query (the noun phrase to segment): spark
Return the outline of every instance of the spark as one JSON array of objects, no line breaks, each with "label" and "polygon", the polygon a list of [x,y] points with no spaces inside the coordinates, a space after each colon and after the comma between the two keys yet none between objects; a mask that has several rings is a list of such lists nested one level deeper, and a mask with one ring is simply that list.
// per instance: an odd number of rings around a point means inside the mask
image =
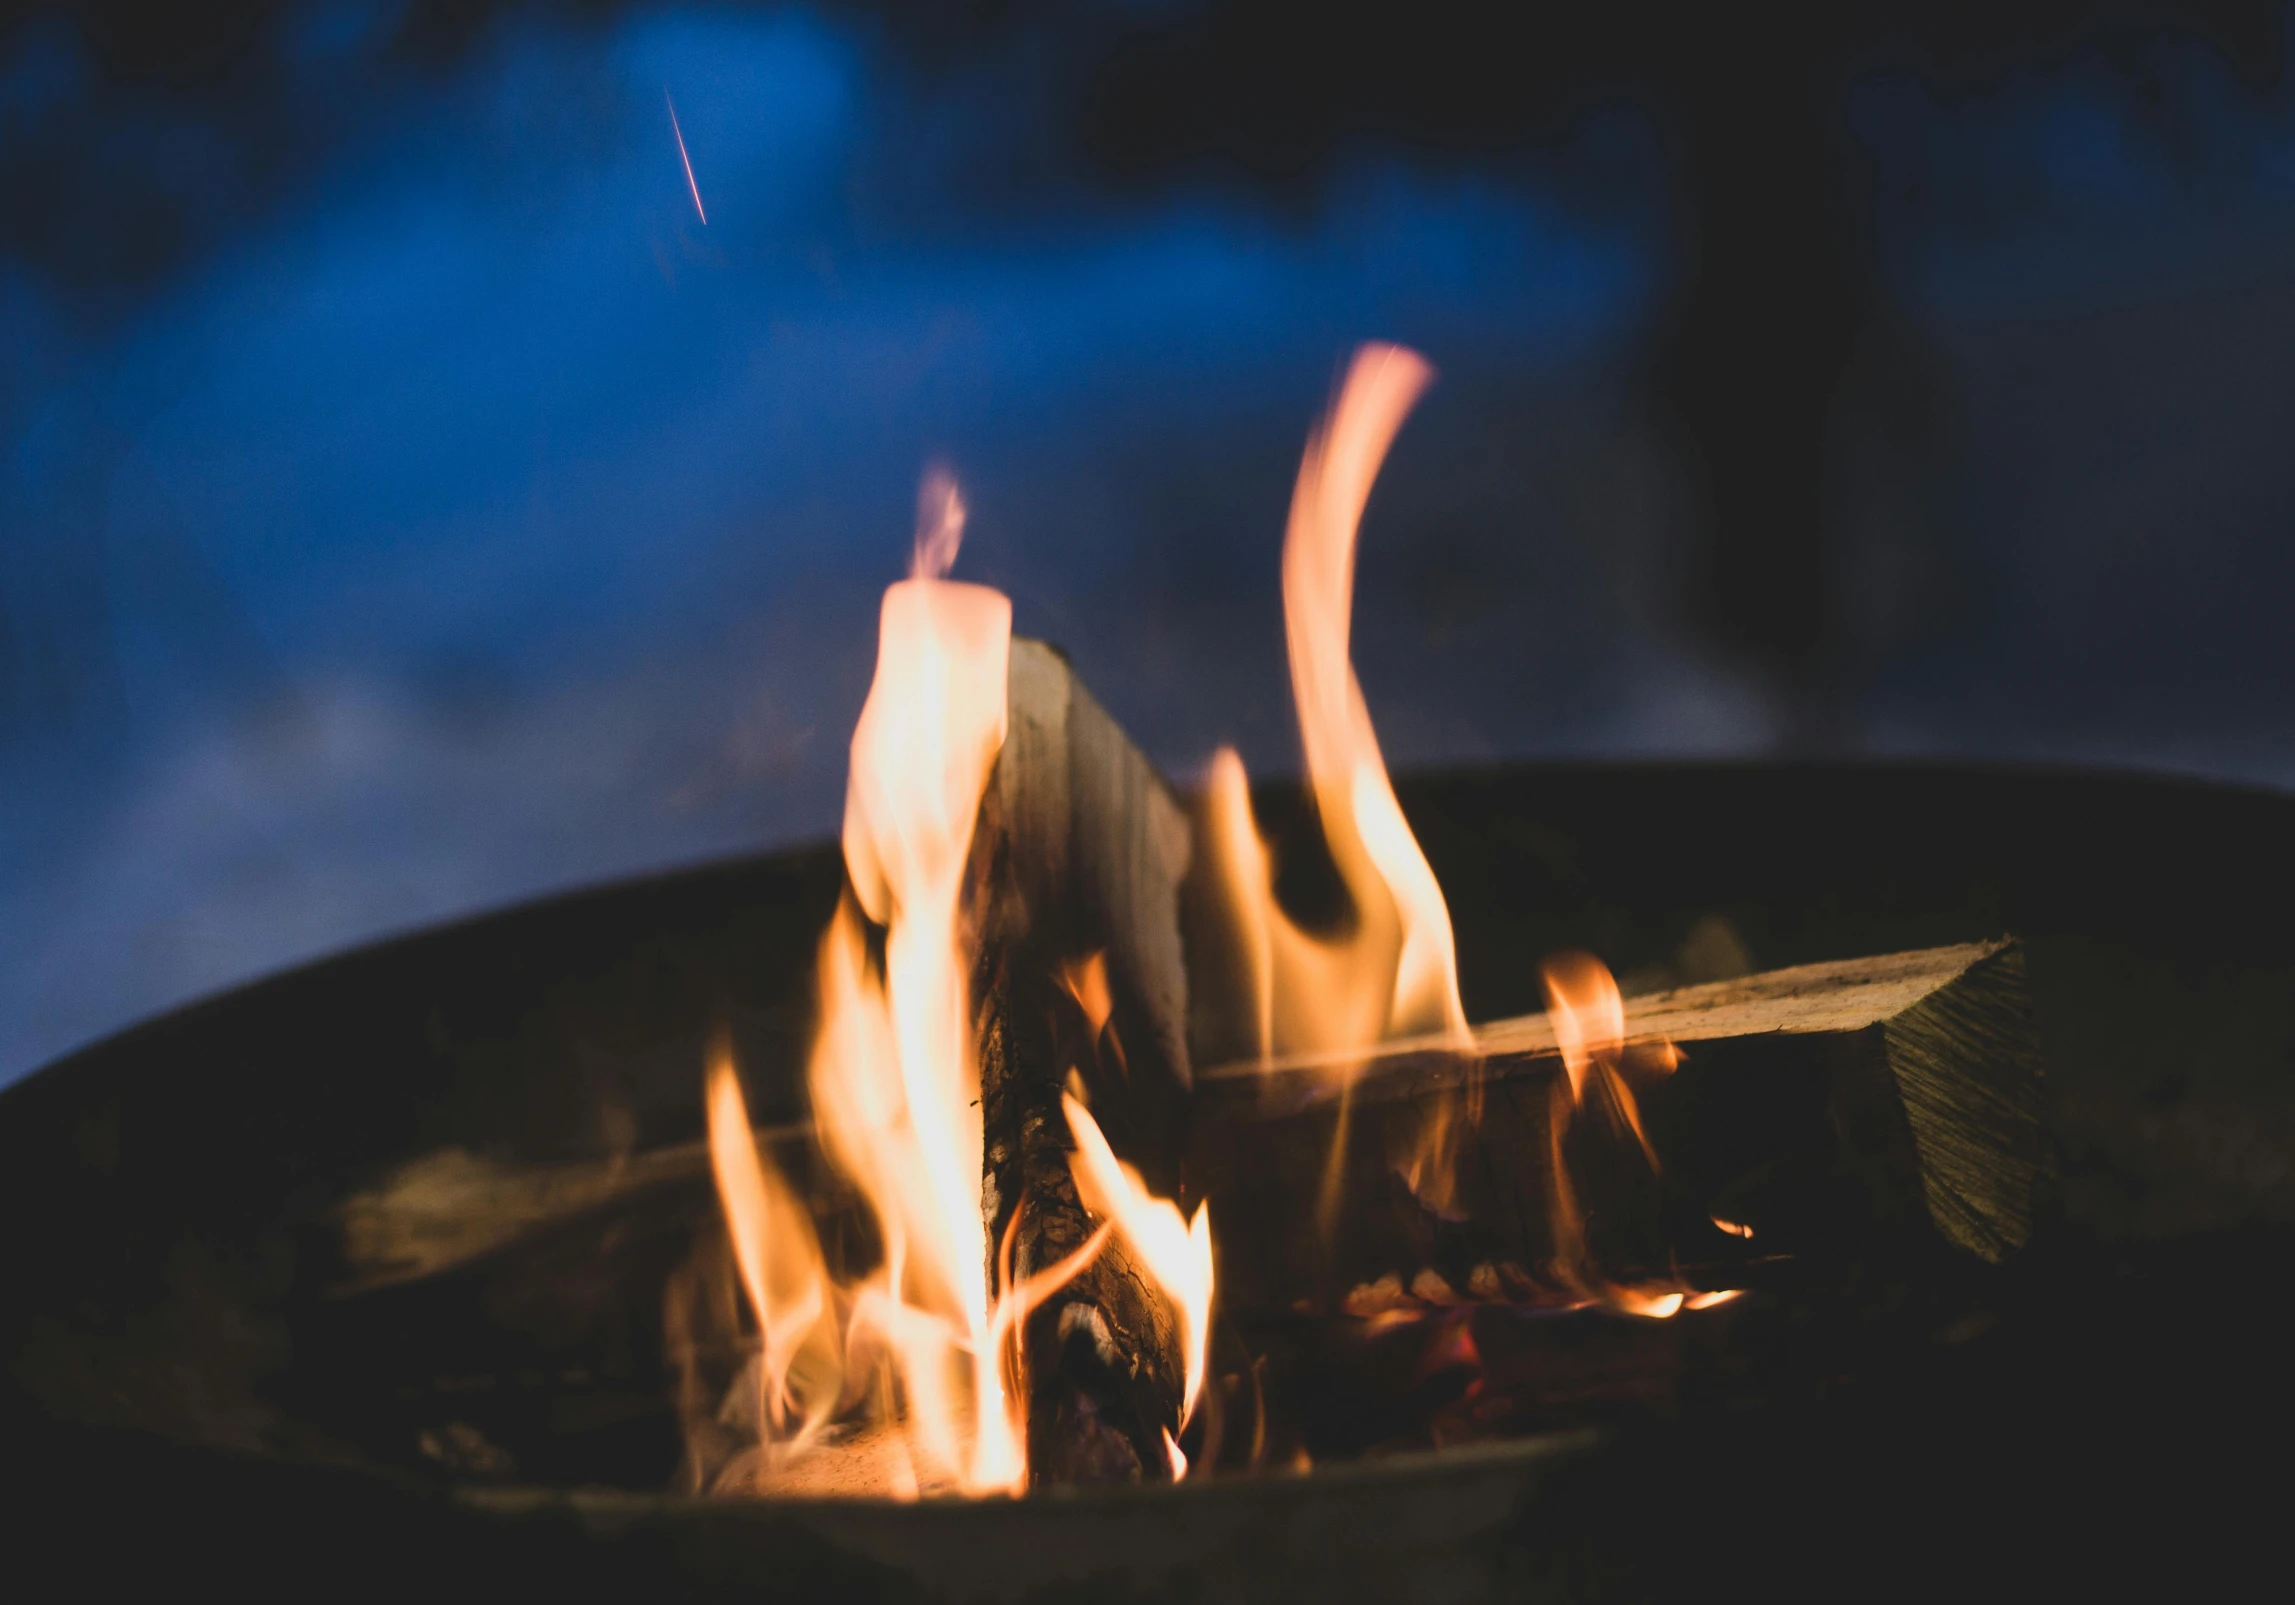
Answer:
[{"label": "spark", "polygon": [[674,102],[665,86],[665,96],[673,131],[690,190],[701,222],[706,227],[707,218],[674,106]]}]

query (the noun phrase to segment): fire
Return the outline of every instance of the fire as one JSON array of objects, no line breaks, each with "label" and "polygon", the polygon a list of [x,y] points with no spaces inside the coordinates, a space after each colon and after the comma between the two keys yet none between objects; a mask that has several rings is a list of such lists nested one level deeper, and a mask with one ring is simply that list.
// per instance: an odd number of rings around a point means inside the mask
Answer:
[{"label": "fire", "polygon": [[[865,1491],[912,1497],[921,1492],[1019,1493],[1028,1479],[1015,1338],[1027,1318],[1122,1233],[1180,1310],[1189,1410],[1201,1393],[1212,1287],[1210,1224],[1202,1205],[1189,1223],[1114,1157],[1089,1114],[1071,1100],[1079,1194],[1103,1223],[1076,1252],[1023,1278],[1014,1276],[1015,1211],[997,1255],[994,1283],[981,1205],[982,1115],[968,983],[975,954],[964,920],[964,878],[979,808],[1005,734],[1011,603],[994,589],[944,579],[960,545],[966,509],[952,479],[935,470],[924,479],[912,572],[883,597],[876,674],[853,737],[842,845],[851,889],[824,935],[818,958],[819,1024],[808,1075],[818,1146],[867,1203],[882,1242],[882,1263],[853,1285],[834,1284],[804,1205],[754,1141],[729,1052],[720,1050],[708,1074],[711,1161],[743,1291],[756,1328],[759,1451],[727,1475],[759,1490],[805,1485],[790,1469],[844,1411],[872,1409],[877,1429]],[[1078,965],[1068,982],[1104,1022],[1109,982],[1099,960]],[[872,956],[869,926],[883,929],[881,959]]]},{"label": "fire", "polygon": [[1086,1107],[1070,1092],[1061,1100],[1077,1147],[1069,1159],[1079,1197],[1089,1211],[1115,1224],[1161,1287],[1172,1297],[1180,1316],[1185,1379],[1181,1423],[1183,1427],[1199,1402],[1204,1384],[1213,1282],[1213,1248],[1208,1205],[1199,1203],[1192,1220],[1184,1220],[1176,1204],[1148,1193],[1137,1170],[1117,1159]]},{"label": "fire", "polygon": [[[853,898],[838,909],[819,953],[820,1024],[808,1075],[821,1148],[863,1195],[882,1235],[883,1264],[856,1288],[832,1290],[808,1223],[790,1224],[786,1187],[753,1149],[729,1064],[712,1072],[711,1155],[750,1305],[764,1343],[766,1387],[777,1388],[776,1336],[802,1312],[840,1306],[846,1314],[834,1398],[851,1398],[878,1380],[900,1420],[903,1469],[890,1492],[943,1486],[971,1494],[1019,1490],[1026,1476],[1021,1429],[1007,1394],[997,1333],[1012,1320],[991,1301],[988,1244],[978,1205],[979,1081],[969,1026],[966,947],[958,921],[963,873],[981,797],[1004,736],[1010,601],[995,591],[942,579],[961,537],[963,509],[952,484],[927,482],[912,574],[883,597],[876,675],[853,738],[843,839]],[[786,1433],[795,1401],[770,1394],[761,1420],[769,1448],[784,1456],[801,1448],[823,1410],[820,1389],[807,1394],[801,1432]],[[862,915],[885,929],[881,967],[872,961]]]},{"label": "fire", "polygon": [[[1630,1314],[1661,1319],[1727,1302],[1736,1292],[1702,1293],[1674,1280],[1627,1286],[1605,1278],[1589,1263],[1583,1222],[1564,1142],[1576,1119],[1591,1109],[1603,1119],[1616,1139],[1633,1138],[1653,1177],[1661,1165],[1643,1122],[1631,1078],[1670,1076],[1681,1061],[1671,1042],[1628,1044],[1622,996],[1609,969],[1590,954],[1564,952],[1541,967],[1548,1011],[1565,1074],[1554,1083],[1549,1112],[1550,1156],[1557,1274],[1585,1297]],[[1749,1229],[1717,1223],[1725,1229],[1750,1235]]]},{"label": "fire", "polygon": [[967,988],[970,954],[959,925],[963,876],[981,797],[1004,738],[1011,604],[1000,592],[941,579],[956,555],[965,512],[952,482],[928,477],[911,577],[889,588],[882,603],[877,671],[853,737],[843,838],[848,873],[861,911],[886,931],[881,978],[866,973],[859,922],[845,911],[828,938],[843,954],[824,953],[824,1015],[809,1077],[823,1146],[865,1193],[884,1238],[885,1266],[857,1311],[891,1347],[908,1399],[912,1450],[967,1493],[1018,1489],[1026,1474],[1020,1434],[1005,1393],[988,1283],[989,1247],[978,1204],[982,1130]]},{"label": "fire", "polygon": [[[729,1047],[714,1051],[706,1079],[709,1146],[738,1288],[754,1329],[755,1357],[720,1418],[755,1422],[756,1443],[717,1476],[717,1486],[772,1491],[1016,1494],[1029,1482],[1020,1332],[1116,1235],[1171,1307],[1184,1377],[1178,1421],[1162,1437],[1174,1481],[1190,1470],[1179,1440],[1205,1395],[1214,1280],[1211,1214],[1155,1196],[1109,1146],[1075,1076],[1063,1101],[1075,1194],[1098,1228],[1056,1264],[1016,1275],[1021,1206],[992,1246],[982,1207],[982,1082],[969,984],[980,956],[965,897],[977,818],[1006,734],[1012,604],[995,589],[948,580],[967,516],[954,480],[936,469],[924,478],[911,574],[884,593],[875,674],[852,741],[842,843],[850,889],[821,938],[817,972],[819,1021],[807,1075],[819,1153],[867,1207],[881,1253],[870,1270],[839,1280],[801,1195],[755,1140]],[[1323,837],[1352,909],[1343,930],[1307,930],[1280,905],[1239,757],[1223,748],[1211,763],[1198,844],[1243,972],[1261,1059],[1308,1053],[1334,1066],[1339,1122],[1322,1196],[1324,1223],[1334,1220],[1353,1074],[1382,1041],[1431,1038],[1465,1066],[1459,1088],[1431,1114],[1396,1167],[1428,1210],[1456,1211],[1458,1160],[1480,1111],[1479,1058],[1460,998],[1453,934],[1443,893],[1398,803],[1349,653],[1358,524],[1381,462],[1433,370],[1411,351],[1375,344],[1359,351],[1301,462],[1283,552],[1286,635],[1307,774]],[[1655,1175],[1659,1165],[1634,1090],[1680,1063],[1669,1044],[1629,1044],[1619,988],[1599,960],[1565,954],[1543,972],[1561,1061],[1549,1117],[1555,1275],[1585,1300],[1655,1318],[1728,1300],[1672,1280],[1621,1286],[1593,1267],[1565,1138],[1600,1127]],[[1346,1307],[1370,1320],[1499,1297],[1500,1273],[1479,1266],[1463,1298],[1432,1270],[1359,1288]],[[1064,960],[1057,976],[1098,1034],[1108,1032],[1116,998],[1105,953]],[[819,1455],[834,1443],[849,1452],[837,1477],[818,1475]]]},{"label": "fire", "polygon": [[791,1454],[815,1440],[834,1408],[842,1379],[828,1279],[810,1214],[792,1194],[778,1172],[760,1160],[728,1046],[721,1042],[713,1054],[707,1081],[708,1132],[714,1169],[740,1279],[759,1325],[760,1350],[757,1368],[758,1416],[768,1429],[767,1444]]},{"label": "fire", "polygon": [[[1356,538],[1363,508],[1393,437],[1434,374],[1422,357],[1400,347],[1370,343],[1357,353],[1328,417],[1309,440],[1295,487],[1282,560],[1288,654],[1308,777],[1327,847],[1353,907],[1353,925],[1338,935],[1304,930],[1276,902],[1269,856],[1254,824],[1242,760],[1229,748],[1216,753],[1207,778],[1205,850],[1225,913],[1246,958],[1262,1059],[1288,1053],[1338,1054],[1342,1078],[1352,1072],[1343,1056],[1395,1036],[1441,1033],[1463,1053],[1473,1044],[1459,995],[1453,935],[1443,894],[1395,796],[1349,651]],[[1470,1076],[1463,1110],[1443,1108],[1404,1170],[1421,1197],[1440,1210],[1450,1202],[1456,1142],[1479,1089]],[[1344,1121],[1329,1180],[1336,1184]]]},{"label": "fire", "polygon": [[1389,904],[1393,913],[1371,916],[1381,925],[1392,919],[1395,946],[1384,1029],[1392,1035],[1444,1030],[1464,1040],[1468,1032],[1458,992],[1453,938],[1444,898],[1395,798],[1349,652],[1355,543],[1362,512],[1379,467],[1403,420],[1434,376],[1424,359],[1400,347],[1372,344],[1359,350],[1329,418],[1308,444],[1294,493],[1283,558],[1286,634],[1303,747],[1329,847],[1359,908]]},{"label": "fire", "polygon": [[[1589,1085],[1605,1113],[1634,1137],[1654,1171],[1658,1159],[1640,1119],[1638,1104],[1621,1070],[1626,1048],[1623,999],[1608,968],[1590,954],[1564,953],[1548,960],[1542,971],[1556,1043],[1565,1068],[1572,1108],[1585,1106]],[[1669,1043],[1657,1061],[1668,1074],[1675,1065]]]}]

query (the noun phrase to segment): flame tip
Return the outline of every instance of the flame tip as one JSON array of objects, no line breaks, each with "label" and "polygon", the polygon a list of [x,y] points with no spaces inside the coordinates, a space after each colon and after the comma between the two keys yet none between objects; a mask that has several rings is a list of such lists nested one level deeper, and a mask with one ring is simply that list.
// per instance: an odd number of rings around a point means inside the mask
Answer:
[{"label": "flame tip", "polygon": [[916,528],[910,572],[912,580],[940,580],[950,572],[960,551],[967,518],[967,507],[953,472],[943,463],[936,461],[928,464],[919,481]]}]

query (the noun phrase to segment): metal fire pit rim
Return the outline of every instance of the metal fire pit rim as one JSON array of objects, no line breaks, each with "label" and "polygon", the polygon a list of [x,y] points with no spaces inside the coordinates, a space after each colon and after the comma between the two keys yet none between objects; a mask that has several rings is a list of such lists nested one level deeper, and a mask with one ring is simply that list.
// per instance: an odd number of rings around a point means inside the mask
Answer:
[{"label": "metal fire pit rim", "polygon": [[569,1510],[586,1522],[605,1527],[655,1521],[777,1520],[791,1518],[963,1521],[983,1512],[1050,1508],[1107,1514],[1163,1502],[1312,1500],[1339,1487],[1373,1490],[1383,1483],[1421,1488],[1448,1475],[1479,1480],[1498,1474],[1537,1472],[1597,1454],[1620,1438],[1614,1428],[1576,1427],[1517,1438],[1408,1451],[1316,1466],[1305,1472],[1283,1471],[1106,1487],[1052,1487],[1014,1498],[943,1496],[911,1500],[865,1497],[787,1498],[640,1492],[600,1487],[563,1488],[540,1484],[453,1488],[448,1494],[455,1502],[489,1514],[515,1516]]}]

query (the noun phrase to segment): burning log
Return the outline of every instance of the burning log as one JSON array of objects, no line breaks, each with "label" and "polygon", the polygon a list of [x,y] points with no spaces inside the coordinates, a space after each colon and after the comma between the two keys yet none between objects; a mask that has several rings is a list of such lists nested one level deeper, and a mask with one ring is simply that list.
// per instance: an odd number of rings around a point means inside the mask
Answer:
[{"label": "burning log", "polygon": [[[1019,1345],[1031,1474],[1045,1481],[1094,1482],[1170,1474],[1170,1445],[1201,1382],[1203,1312],[1177,1308],[1141,1257],[1139,1212],[1150,1205],[1099,1141],[1101,1181],[1081,1191],[1071,1161],[1079,1134],[1062,1105],[1072,1088],[1088,1099],[1092,1120],[1163,1196],[1176,1195],[1188,1083],[1187,984],[1178,920],[1179,888],[1190,858],[1190,827],[1167,787],[1051,647],[1021,638],[1009,646],[1006,733],[974,824],[965,900],[978,954],[971,982],[982,1104],[982,1221],[997,1262],[999,1292],[1023,1283],[1093,1240],[1099,1217],[1133,1213],[1079,1273],[1026,1317]],[[403,1166],[340,1206],[341,1294],[364,1293],[431,1279],[543,1241],[571,1223],[639,1210],[699,1227],[715,1215],[710,1144],[700,1141],[602,1162],[520,1166],[448,1149]],[[774,1175],[809,1179],[819,1171],[811,1125],[756,1130],[752,1140]],[[818,1229],[866,1242],[876,1238],[849,1187],[803,1187]]]},{"label": "burning log", "polygon": [[[1010,654],[1009,727],[974,835],[972,905],[980,939],[974,982],[984,1130],[983,1211],[1007,1286],[1077,1251],[1093,1228],[1072,1164],[1078,1138],[1061,1106],[1071,1086],[1082,1087],[1097,1121],[1149,1174],[1156,1192],[1174,1196],[1188,1065],[1185,1036],[1187,981],[1179,939],[1178,892],[1189,858],[1188,822],[1162,781],[1050,647],[1016,638]],[[1027,1321],[1020,1341],[1031,1474],[1042,1482],[1098,1483],[1166,1476],[1191,1394],[1184,1315],[1160,1289],[1128,1234],[1121,1234]]]},{"label": "burning log", "polygon": [[[2027,998],[2022,946],[2004,940],[1794,968],[1624,1001],[1624,1063],[1645,1049],[1637,1103],[1651,1163],[1618,1166],[1575,1201],[1610,1277],[1679,1276],[1684,1286],[1737,1287],[1785,1272],[1891,1251],[1951,1252],[1997,1263],[2027,1241],[2052,1176],[2039,1047]],[[1427,1105],[1453,1096],[1478,1063],[1442,1042],[1392,1043],[1370,1054],[1220,1065],[1201,1072],[1189,1175],[1215,1203],[1222,1237],[1222,1290],[1231,1307],[1356,1306],[1356,1312],[1486,1298],[1568,1298],[1581,1289],[1557,1224],[1556,1176],[1563,1168],[1555,1092],[1565,1074],[1553,1019],[1543,1014],[1487,1026],[1475,1035],[1485,1102],[1457,1177],[1462,1204],[1446,1218],[1424,1207],[1395,1172]],[[1340,1215],[1321,1231],[1308,1208],[1339,1139],[1342,1101],[1348,1105]]]}]

